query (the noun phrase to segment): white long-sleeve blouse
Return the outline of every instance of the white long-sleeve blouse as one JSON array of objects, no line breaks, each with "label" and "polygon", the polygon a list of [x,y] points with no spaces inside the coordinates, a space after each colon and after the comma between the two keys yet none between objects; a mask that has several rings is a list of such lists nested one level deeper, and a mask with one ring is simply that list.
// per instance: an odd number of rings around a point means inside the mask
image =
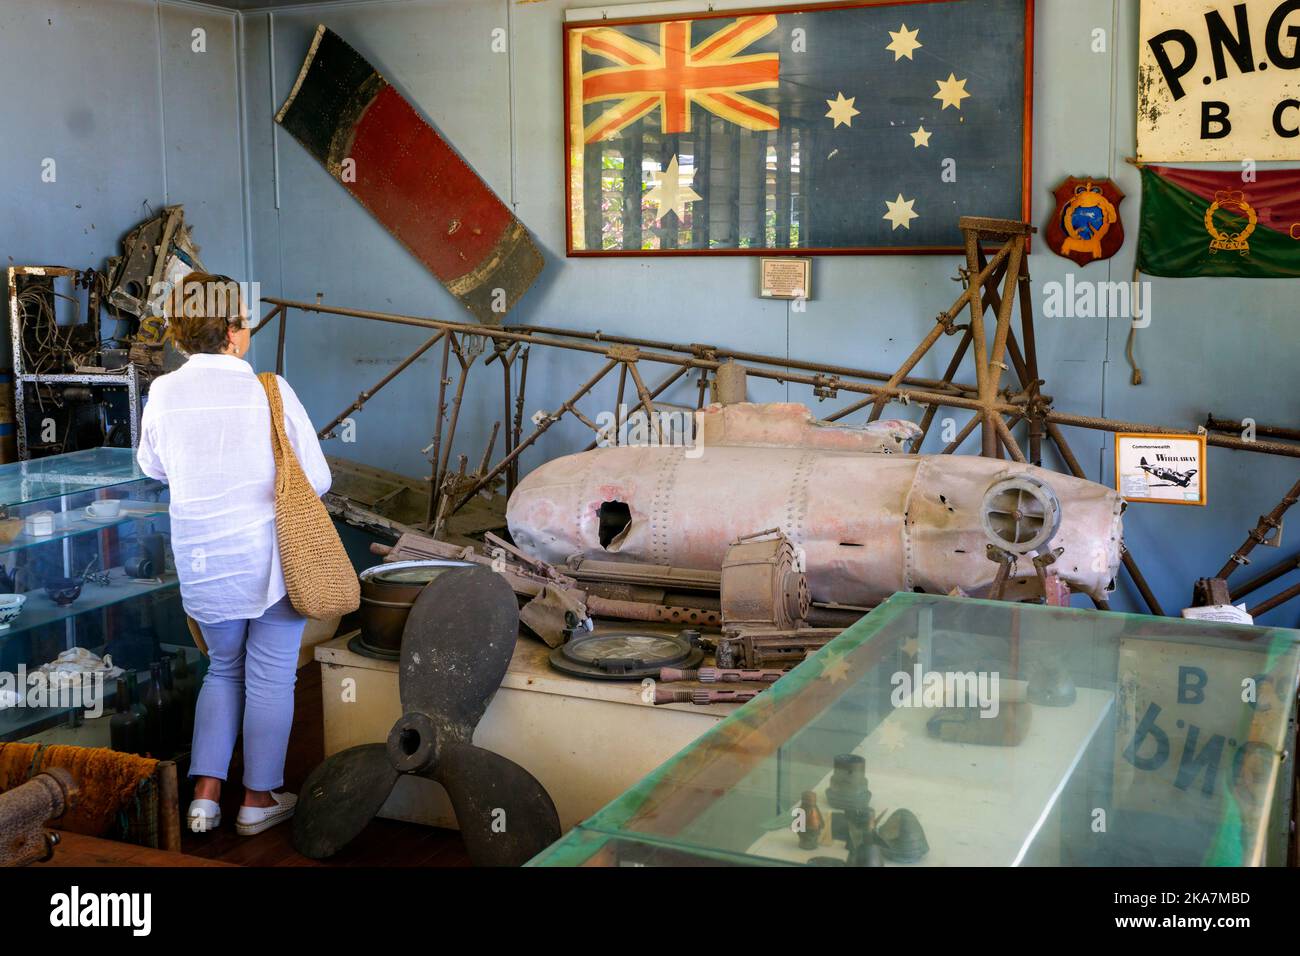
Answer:
[{"label": "white long-sleeve blouse", "polygon": [[[153,381],[142,416],[137,460],[144,473],[169,485],[172,546],[185,610],[193,619],[206,624],[257,617],[286,595],[275,531],[274,502],[275,465],[272,454],[269,405],[260,382],[248,362],[229,355],[195,354],[179,369]],[[305,474],[318,495],[330,489],[331,475],[307,412],[287,382],[279,378],[287,434]]]}]

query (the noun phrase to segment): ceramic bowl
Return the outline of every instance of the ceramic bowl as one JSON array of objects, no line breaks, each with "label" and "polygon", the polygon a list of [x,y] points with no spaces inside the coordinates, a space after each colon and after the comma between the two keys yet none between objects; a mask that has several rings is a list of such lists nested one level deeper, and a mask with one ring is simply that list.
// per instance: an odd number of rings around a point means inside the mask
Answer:
[{"label": "ceramic bowl", "polygon": [[78,598],[82,590],[83,582],[81,578],[69,578],[57,577],[47,580],[45,587],[46,594],[56,604],[62,606],[68,606]]},{"label": "ceramic bowl", "polygon": [[0,630],[7,629],[12,622],[19,616],[26,601],[26,596],[22,594],[14,594],[0,594]]}]

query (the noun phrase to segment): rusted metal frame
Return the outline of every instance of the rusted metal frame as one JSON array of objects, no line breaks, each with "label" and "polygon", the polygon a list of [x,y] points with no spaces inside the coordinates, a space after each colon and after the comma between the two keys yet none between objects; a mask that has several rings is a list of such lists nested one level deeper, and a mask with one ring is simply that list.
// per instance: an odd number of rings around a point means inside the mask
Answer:
[{"label": "rusted metal frame", "polygon": [[482,488],[486,487],[556,422],[560,420],[566,412],[575,410],[575,403],[585,396],[619,363],[618,359],[608,358],[600,370],[583,384],[557,411],[544,417],[535,430],[486,474],[482,476],[468,492],[463,495],[449,512],[454,514],[478,493]]},{"label": "rusted metal frame", "polygon": [[[986,349],[987,340],[984,322],[984,300],[982,296],[968,299],[970,314],[970,330],[974,344],[973,357],[975,365],[977,392],[981,403],[985,400],[987,392],[985,384],[988,374]],[[968,274],[975,277],[979,272],[980,237],[976,230],[964,229],[964,241]],[[996,442],[994,429],[988,425],[988,410],[981,404],[980,409],[983,421],[981,453],[987,457],[996,457]]]},{"label": "rusted metal frame", "polygon": [[1300,595],[1300,584],[1296,584],[1248,609],[1247,613],[1253,618],[1260,616],[1276,608]]},{"label": "rusted metal frame", "polygon": [[287,322],[289,310],[286,306],[281,313],[278,326],[276,360],[275,370],[277,375],[283,376],[284,372],[284,358],[287,330]]},{"label": "rusted metal frame", "polygon": [[442,453],[442,457],[439,467],[440,476],[445,476],[448,469],[462,403],[463,395],[472,361],[467,360],[461,343],[452,332],[448,332],[454,352],[461,367],[461,371],[452,403],[451,415]]},{"label": "rusted metal frame", "polygon": [[627,363],[620,363],[619,378],[615,403],[614,442],[615,446],[621,443],[622,421],[622,415],[627,377]]},{"label": "rusted metal frame", "polygon": [[[327,315],[354,317],[429,328],[446,328],[454,331],[500,339],[546,345],[603,355],[608,352],[608,344],[629,345],[646,350],[660,349],[669,352],[679,352],[704,360],[695,366],[716,369],[720,361],[729,359],[767,365],[884,382],[891,377],[885,373],[854,368],[717,348],[709,345],[685,345],[551,327],[513,326],[499,328],[370,310],[346,309],[314,303],[265,297],[264,301]],[[944,383],[929,379],[909,377],[902,382],[909,387],[928,388],[943,387]],[[964,384],[953,387],[972,396],[978,393],[976,387]],[[570,342],[544,338],[548,335],[562,336],[579,341]],[[681,357],[653,359],[681,363]]]},{"label": "rusted metal frame", "polygon": [[[944,380],[951,380],[962,363],[973,340],[968,327],[963,332],[962,338],[945,373]],[[921,433],[913,442],[911,450],[914,454],[919,452],[931,428],[940,406],[932,404],[927,407],[920,424]]]},{"label": "rusted metal frame", "polygon": [[[510,445],[511,450],[517,445],[522,433],[522,426],[525,404],[528,366],[531,347],[524,344],[520,358],[520,380],[516,399]],[[517,458],[508,471],[508,485],[512,490],[519,482]]]},{"label": "rusted metal frame", "polygon": [[[1036,465],[1042,465],[1042,443],[1046,433],[1043,410],[1049,402],[1041,394],[1042,380],[1039,369],[1037,352],[1031,281],[1028,265],[1028,256],[1022,260],[1021,274],[1017,285],[1020,302],[1021,331],[1024,341],[1023,361],[1027,378],[1022,378],[1022,387],[1029,391],[1031,412],[1028,423],[1031,462]],[[1008,341],[1014,361],[1019,353],[1014,332]]]},{"label": "rusted metal frame", "polygon": [[1256,546],[1267,541],[1270,529],[1276,532],[1284,516],[1300,497],[1300,481],[1297,481],[1273,510],[1267,515],[1261,516],[1255,527],[1249,534],[1245,542],[1230,557],[1216,577],[1225,580],[1239,567],[1249,563],[1249,556]]},{"label": "rusted metal frame", "polygon": [[[1047,421],[1055,424],[1116,433],[1127,432],[1173,435],[1184,435],[1188,430],[1155,425],[1076,415],[1050,410],[1045,415]],[[1256,441],[1252,442],[1215,434],[1206,434],[1206,443],[1211,446],[1291,458],[1300,458],[1300,446],[1276,442]]]},{"label": "rusted metal frame", "polygon": [[1026,457],[1019,447],[1006,422],[1001,415],[994,415],[993,419],[997,432],[998,437],[1002,445],[1015,461],[1021,463],[1027,463]]},{"label": "rusted metal frame", "polygon": [[[1256,423],[1252,427],[1256,435],[1300,441],[1300,429],[1294,429],[1276,426],[1269,426]],[[1207,416],[1205,428],[1210,431],[1231,432],[1239,433],[1247,430],[1244,422],[1232,420],[1218,419],[1211,414]]]},{"label": "rusted metal frame", "polygon": [[[983,413],[976,412],[959,433],[955,436],[954,440],[947,445],[941,450],[939,454],[954,454],[973,432],[983,421]],[[1021,412],[1010,416],[1006,422],[1007,428],[1015,427],[1025,415]]]},{"label": "rusted metal frame", "polygon": [[[499,359],[502,364],[504,401],[502,422],[505,426],[505,453],[509,453],[513,446],[513,431],[510,425],[513,411],[512,386],[512,372],[514,360],[523,347],[522,343],[514,343],[504,349],[499,341],[493,339],[494,352],[485,362],[485,366]],[[507,493],[513,492],[513,484],[510,471],[506,474]]]},{"label": "rusted metal frame", "polygon": [[639,372],[636,359],[624,361],[624,366],[633,380],[636,389],[640,398],[640,407],[644,408],[648,423],[654,428],[654,432],[660,444],[662,444],[662,423],[658,421],[653,400]]},{"label": "rusted metal frame", "polygon": [[[557,342],[532,335],[488,327],[385,313],[339,309],[317,304],[267,298],[268,302],[319,313],[372,319],[416,327],[457,331],[464,330],[471,334],[554,346],[574,351],[606,356],[608,349],[579,342]],[[918,388],[908,384],[906,388],[886,389],[880,386],[860,386],[837,378],[832,380],[840,389],[866,395],[886,394],[920,404],[935,402],[961,408],[979,408],[978,401],[966,399],[964,395]],[[1130,431],[1158,434],[1183,434],[1183,430],[1142,423],[1122,422],[1050,411],[1044,417],[1051,423],[1111,432]],[[1247,442],[1210,434],[1206,439],[1210,445],[1300,459],[1300,447],[1272,442]],[[720,364],[719,360],[644,353],[640,357],[646,361],[715,371]],[[825,385],[825,381],[816,377],[747,367],[745,371],[752,376],[783,382],[788,381],[815,386]],[[805,367],[812,364],[787,359],[758,356],[757,360],[781,368]],[[854,370],[842,370],[842,374],[883,379],[888,376]],[[837,373],[836,366],[811,366]],[[1016,411],[1001,408],[1003,414]],[[746,353],[730,353],[738,357]]]},{"label": "rusted metal frame", "polygon": [[[1123,563],[1149,610],[1156,616],[1165,616],[1164,612],[1129,550],[1121,543],[1121,554]],[[1060,429],[1055,423],[1048,421],[1046,427],[1047,435],[1053,442],[1070,472],[1077,478],[1089,480]]]},{"label": "rusted metal frame", "polygon": [[282,304],[275,306],[272,310],[262,317],[258,325],[250,329],[250,338],[256,335],[270,323],[280,316],[285,311],[286,307]]},{"label": "rusted metal frame", "polygon": [[318,437],[322,440],[333,437],[333,432],[336,427],[352,414],[362,409],[369,400],[403,371],[416,361],[447,334],[439,331],[414,351],[369,389],[363,390],[351,404],[318,432]]},{"label": "rusted metal frame", "polygon": [[[1008,255],[1010,243],[1001,248],[992,261],[982,268],[974,269],[969,282],[962,294],[950,308],[936,318],[936,324],[899,368],[886,382],[889,387],[897,386],[915,367],[942,335],[950,334],[954,331],[952,323],[968,302],[978,301],[983,305],[985,284],[1001,267]],[[886,402],[877,399],[868,420],[872,422],[877,421],[883,412]],[[950,381],[952,376],[945,376],[944,381]]]},{"label": "rusted metal frame", "polygon": [[1235,603],[1247,595],[1300,567],[1300,553],[1282,561],[1239,587],[1231,592],[1231,600]]},{"label": "rusted metal frame", "polygon": [[[987,358],[984,362],[985,372],[981,386],[980,401],[986,405],[992,404],[1000,387],[1002,374],[1006,367],[1003,362],[1010,330],[1011,318],[1016,302],[1013,292],[1019,275],[1024,254],[1024,239],[1016,236],[1010,242],[1011,250],[1006,273],[1006,283],[997,312],[993,344]],[[1000,417],[986,410],[983,443],[986,452],[991,450],[996,453],[996,436],[1006,437],[1005,423],[1000,423]],[[981,353],[984,343],[973,330]]]},{"label": "rusted metal frame", "polygon": [[[650,398],[655,399],[691,370],[693,366],[683,365],[673,372],[655,388],[650,391]],[[639,401],[628,413],[629,417],[645,406]],[[594,449],[598,446],[598,442],[594,442],[583,450],[589,451]],[[619,362],[623,369],[628,368],[625,362]],[[620,381],[620,406],[622,391],[622,381]],[[627,373],[623,372],[620,377]]]},{"label": "rusted metal frame", "polygon": [[426,526],[432,529],[435,519],[441,479],[440,460],[441,448],[446,412],[446,388],[449,383],[448,374],[451,349],[451,335],[444,330],[444,345],[438,384],[438,397],[435,430],[430,449],[432,453],[429,457],[431,469],[429,499],[426,511]]}]

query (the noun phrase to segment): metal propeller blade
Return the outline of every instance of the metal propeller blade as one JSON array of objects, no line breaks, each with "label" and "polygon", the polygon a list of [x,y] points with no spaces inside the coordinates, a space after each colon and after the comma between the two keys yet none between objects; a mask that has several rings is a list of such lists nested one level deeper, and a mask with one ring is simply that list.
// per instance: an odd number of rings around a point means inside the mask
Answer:
[{"label": "metal propeller blade", "polygon": [[500,685],[513,653],[518,632],[518,607],[514,592],[503,576],[485,567],[463,567],[450,570],[433,579],[421,592],[410,610],[403,634],[399,671],[399,690],[404,713],[422,712],[458,737],[468,739]]},{"label": "metal propeller blade", "polygon": [[450,797],[462,835],[472,862],[477,866],[520,866],[559,838],[561,831],[557,812],[547,792],[530,773],[509,759],[471,744],[452,741],[441,744],[436,765],[423,774],[442,784]]},{"label": "metal propeller blade", "polygon": [[294,818],[293,845],[301,853],[316,860],[335,854],[359,834],[377,813],[390,793],[399,775],[390,762],[385,743],[372,743],[353,747],[330,756],[310,774],[303,786]]}]

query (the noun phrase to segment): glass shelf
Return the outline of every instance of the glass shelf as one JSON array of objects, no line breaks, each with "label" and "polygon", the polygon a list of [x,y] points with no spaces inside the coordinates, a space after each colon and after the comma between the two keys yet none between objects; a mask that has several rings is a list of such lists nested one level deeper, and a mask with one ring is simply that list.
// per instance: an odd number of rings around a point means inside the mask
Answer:
[{"label": "glass shelf", "polygon": [[60,622],[125,601],[178,587],[178,578],[174,572],[166,574],[161,579],[134,579],[127,577],[120,566],[110,570],[110,583],[107,587],[86,581],[79,597],[69,605],[61,606],[52,601],[42,587],[26,592],[27,600],[20,615],[4,630],[0,630],[0,643],[32,629]]},{"label": "glass shelf", "polygon": [[103,447],[8,464],[0,466],[0,502],[10,509],[67,495],[150,479],[137,466],[134,449]]},{"label": "glass shelf", "polygon": [[120,499],[122,510],[118,517],[110,520],[95,520],[86,516],[84,509],[55,513],[53,521],[54,529],[52,534],[36,536],[23,532],[7,543],[0,543],[0,555],[11,553],[70,538],[114,528],[141,520],[166,519],[168,512],[167,503],[127,499]]}]

